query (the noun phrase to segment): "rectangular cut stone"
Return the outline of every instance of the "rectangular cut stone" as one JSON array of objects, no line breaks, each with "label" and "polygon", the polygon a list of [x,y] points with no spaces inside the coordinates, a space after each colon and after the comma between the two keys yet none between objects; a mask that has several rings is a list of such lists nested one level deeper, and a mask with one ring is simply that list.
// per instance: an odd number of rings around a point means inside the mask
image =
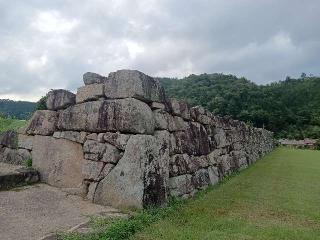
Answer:
[{"label": "rectangular cut stone", "polygon": [[87,133],[85,132],[67,131],[63,131],[61,132],[54,132],[53,137],[57,138],[61,138],[76,142],[80,143],[84,143],[84,142],[86,138]]},{"label": "rectangular cut stone", "polygon": [[174,133],[177,148],[183,153],[187,153],[191,155],[206,155],[210,152],[210,148],[209,139],[205,129],[203,125],[194,122],[190,122],[188,128],[184,131],[179,131]]},{"label": "rectangular cut stone", "polygon": [[119,98],[128,98],[132,97],[147,102],[155,101],[156,102],[165,102],[165,94],[164,90],[159,81],[138,71],[134,70],[118,70],[120,71],[110,73],[105,83],[105,97],[114,99]]},{"label": "rectangular cut stone", "polygon": [[101,97],[104,96],[104,84],[91,84],[89,85],[88,85],[78,88],[76,96],[76,103],[79,103],[88,101],[97,100]]},{"label": "rectangular cut stone", "polygon": [[82,189],[82,183],[83,179],[82,168],[84,161],[83,153],[81,144],[73,142],[63,139],[57,139],[52,137],[44,136],[38,136],[38,135],[34,137],[34,144],[32,153],[33,167],[39,171],[41,177],[41,181],[57,187],[66,188]]},{"label": "rectangular cut stone", "polygon": [[18,147],[18,134],[14,131],[10,130],[2,133],[0,133],[0,145],[5,146],[9,148],[14,148],[14,149]]},{"label": "rectangular cut stone", "polygon": [[90,161],[86,160],[83,165],[82,168],[82,173],[84,177],[84,179],[92,180],[97,181],[101,180],[100,175],[104,167],[105,163],[101,162],[94,161]]},{"label": "rectangular cut stone", "polygon": [[47,95],[46,105],[48,110],[57,110],[67,108],[67,107],[72,105],[75,104],[75,98],[76,98],[75,94],[72,93],[66,90],[60,89],[56,89],[58,90],[51,90]]},{"label": "rectangular cut stone", "polygon": [[169,181],[170,195],[173,196],[181,196],[185,194],[191,193],[194,189],[194,187],[192,183],[192,175],[188,174],[184,175],[182,175],[170,178]]},{"label": "rectangular cut stone", "polygon": [[39,110],[34,113],[32,117],[29,121],[25,129],[25,132],[29,135],[52,135],[56,129],[57,122],[58,118],[58,114],[56,111],[44,110]]},{"label": "rectangular cut stone", "polygon": [[126,133],[131,133],[152,134],[154,130],[154,120],[152,112],[149,106],[145,103],[132,98],[122,99],[99,101],[81,103],[68,108],[60,112],[59,116],[58,127],[61,130],[69,130],[78,131],[95,132],[118,131]]},{"label": "rectangular cut stone", "polygon": [[187,103],[180,101],[176,100],[178,99],[171,98],[169,102],[169,104],[174,115],[176,115],[182,117],[182,118],[187,120],[191,120],[190,109],[190,108]]},{"label": "rectangular cut stone", "polygon": [[207,169],[198,169],[200,170],[196,171],[192,177],[192,182],[195,188],[199,189],[203,189],[207,187],[211,182],[210,181],[210,177]]},{"label": "rectangular cut stone", "polygon": [[32,150],[33,144],[33,136],[24,135],[22,134],[18,134],[18,148],[29,149],[27,150]]}]

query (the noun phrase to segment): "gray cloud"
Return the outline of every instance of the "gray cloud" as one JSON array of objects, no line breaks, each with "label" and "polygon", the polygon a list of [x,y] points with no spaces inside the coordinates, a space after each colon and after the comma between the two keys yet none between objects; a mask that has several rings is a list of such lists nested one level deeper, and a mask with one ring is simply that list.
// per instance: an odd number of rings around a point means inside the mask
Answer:
[{"label": "gray cloud", "polygon": [[18,99],[26,99],[35,100],[52,88],[67,88],[73,91],[82,84],[82,74],[87,71],[94,71],[105,75],[114,70],[124,68],[138,69],[154,76],[182,77],[194,73],[224,72],[246,77],[257,83],[266,83],[283,79],[286,75],[297,76],[302,72],[319,74],[320,34],[318,27],[320,20],[320,2],[316,0],[302,2],[297,0],[230,0],[226,1],[212,0],[119,0],[105,1],[101,0],[83,1],[44,1],[36,0],[22,1],[14,0],[8,1],[0,0],[0,98],[8,97]]}]

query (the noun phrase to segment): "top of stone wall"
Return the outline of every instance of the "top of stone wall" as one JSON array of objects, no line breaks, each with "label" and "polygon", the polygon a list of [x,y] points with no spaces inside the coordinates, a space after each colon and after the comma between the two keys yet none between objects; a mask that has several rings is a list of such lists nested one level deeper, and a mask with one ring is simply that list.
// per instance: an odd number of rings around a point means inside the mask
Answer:
[{"label": "top of stone wall", "polygon": [[191,107],[185,102],[170,98],[166,98],[164,89],[158,80],[151,77],[137,70],[119,70],[111,73],[106,77],[96,73],[88,72],[83,75],[84,86],[78,88],[77,95],[62,89],[50,91],[47,95],[47,105],[48,111],[44,111],[36,112],[30,122],[25,133],[32,135],[49,135],[58,130],[89,131],[87,132],[121,131],[127,133],[143,133],[152,134],[157,127],[153,119],[151,110],[155,111],[155,115],[160,114],[169,114],[166,120],[162,123],[169,126],[160,129],[180,129],[176,125],[175,121],[179,120],[182,127],[184,121],[192,121],[225,129],[230,129],[234,128],[241,129],[248,128],[245,123],[226,117],[220,117],[214,115],[200,106]]}]

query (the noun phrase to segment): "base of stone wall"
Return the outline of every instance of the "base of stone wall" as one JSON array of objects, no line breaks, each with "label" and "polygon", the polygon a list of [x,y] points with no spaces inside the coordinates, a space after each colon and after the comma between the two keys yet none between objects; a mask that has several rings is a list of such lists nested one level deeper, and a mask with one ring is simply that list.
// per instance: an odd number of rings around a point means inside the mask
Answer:
[{"label": "base of stone wall", "polygon": [[9,190],[9,189],[34,183],[38,182],[39,180],[39,175],[37,171],[33,169],[24,168],[20,166],[16,166],[9,164],[0,163],[0,190]]}]

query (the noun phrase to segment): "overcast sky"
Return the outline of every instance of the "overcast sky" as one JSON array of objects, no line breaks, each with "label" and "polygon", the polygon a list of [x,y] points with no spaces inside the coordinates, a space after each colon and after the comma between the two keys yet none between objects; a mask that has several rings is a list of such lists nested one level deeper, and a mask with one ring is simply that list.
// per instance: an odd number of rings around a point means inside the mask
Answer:
[{"label": "overcast sky", "polygon": [[142,0],[28,0],[0,0],[0,98],[36,100],[50,89],[65,88],[73,91],[82,84],[82,74],[90,70],[105,75],[118,69],[137,69],[153,76],[183,77],[189,74],[223,72],[245,77],[257,83],[262,84],[283,79],[288,75],[295,77],[303,72],[319,75],[320,71],[320,0],[314,0]]}]

